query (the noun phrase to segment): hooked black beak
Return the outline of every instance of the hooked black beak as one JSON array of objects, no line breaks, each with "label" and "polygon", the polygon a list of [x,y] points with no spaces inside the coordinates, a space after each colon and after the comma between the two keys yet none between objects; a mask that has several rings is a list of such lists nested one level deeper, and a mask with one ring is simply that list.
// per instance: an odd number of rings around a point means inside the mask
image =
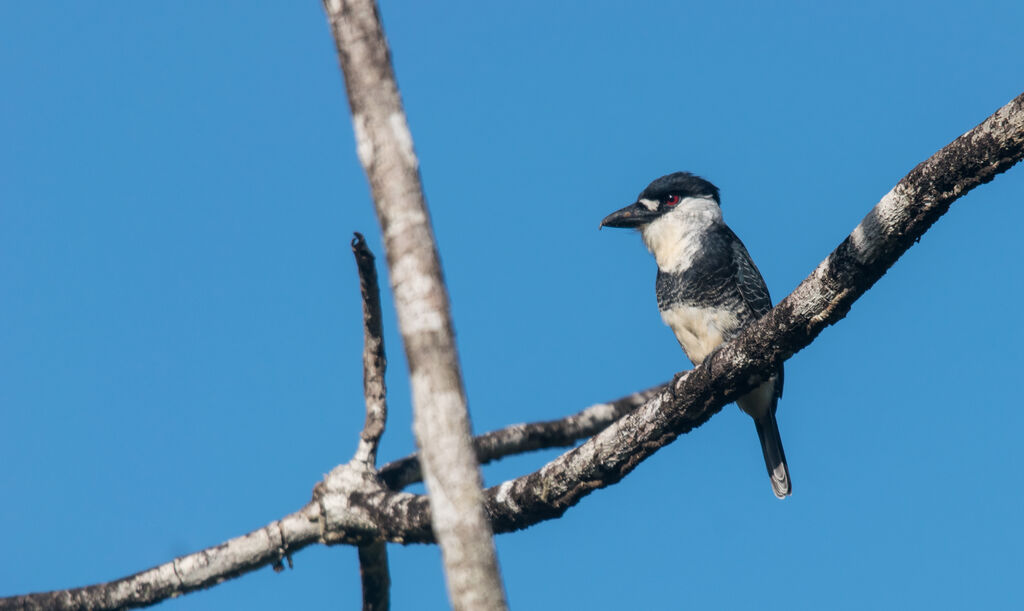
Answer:
[{"label": "hooked black beak", "polygon": [[599,229],[605,226],[623,228],[633,228],[642,226],[650,222],[655,219],[658,214],[639,202],[635,202],[609,215],[602,220]]}]

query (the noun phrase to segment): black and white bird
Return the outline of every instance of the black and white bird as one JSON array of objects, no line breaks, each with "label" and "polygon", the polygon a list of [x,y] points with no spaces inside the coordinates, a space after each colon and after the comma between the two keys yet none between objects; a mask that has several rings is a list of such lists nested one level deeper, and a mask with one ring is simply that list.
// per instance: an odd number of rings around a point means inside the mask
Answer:
[{"label": "black and white bird", "polygon": [[[609,215],[601,223],[601,227],[639,228],[644,242],[657,261],[656,296],[662,318],[672,330],[690,361],[698,365],[718,346],[738,334],[744,326],[766,314],[773,306],[764,280],[741,241],[723,221],[718,188],[708,181],[687,172],[677,172],[657,179],[641,192],[636,202]],[[783,389],[783,369],[781,365],[768,380],[737,401],[738,406],[754,419],[774,493],[779,499],[791,494],[791,483],[775,415],[777,404]]]}]

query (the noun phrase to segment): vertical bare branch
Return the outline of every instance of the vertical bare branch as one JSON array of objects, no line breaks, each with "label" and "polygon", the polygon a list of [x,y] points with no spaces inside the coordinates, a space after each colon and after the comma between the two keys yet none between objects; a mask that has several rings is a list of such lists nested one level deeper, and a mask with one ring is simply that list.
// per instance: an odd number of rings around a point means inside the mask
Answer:
[{"label": "vertical bare branch", "polygon": [[385,376],[386,362],[382,330],[382,320],[379,289],[374,256],[367,246],[362,235],[357,232],[351,244],[359,275],[363,310],[364,344],[363,359],[363,374],[366,417],[355,459],[372,469],[375,465],[379,441],[385,429],[387,413]]},{"label": "vertical bare branch", "polygon": [[[351,244],[360,280],[360,290],[362,299],[364,336],[363,367],[366,418],[354,460],[368,470],[375,470],[376,458],[380,439],[385,429],[387,413],[385,376],[386,368],[379,289],[374,257],[361,234],[356,232]],[[364,611],[386,611],[389,607],[390,578],[386,543],[380,540],[359,545],[358,551]]]},{"label": "vertical bare branch", "polygon": [[506,604],[490,527],[484,510],[480,476],[472,445],[468,413],[449,312],[448,297],[419,176],[418,163],[402,106],[377,8],[373,0],[324,0],[344,77],[352,114],[359,158],[367,174],[382,230],[398,317],[410,371],[414,410],[414,426],[431,506],[431,524],[442,550],[449,594],[455,609],[505,609]]},{"label": "vertical bare branch", "polygon": [[362,587],[363,605],[363,611],[388,611],[390,602],[389,598],[390,578],[388,568],[388,559],[385,541],[377,541],[369,544],[360,545],[358,549]]}]

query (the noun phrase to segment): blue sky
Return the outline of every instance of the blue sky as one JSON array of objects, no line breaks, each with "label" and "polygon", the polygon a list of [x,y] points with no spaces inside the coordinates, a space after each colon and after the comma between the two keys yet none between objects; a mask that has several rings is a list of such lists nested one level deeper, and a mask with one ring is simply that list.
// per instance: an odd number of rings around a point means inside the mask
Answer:
[{"label": "blue sky", "polygon": [[[0,559],[0,595],[84,585],[124,576],[251,530],[302,506],[321,475],[352,455],[362,420],[358,283],[347,242],[359,230],[383,259],[376,221],[354,145],[335,52],[319,2],[177,2],[2,3],[0,15],[0,509],[6,552]],[[653,260],[630,231],[596,231],[601,217],[633,200],[650,179],[678,169],[700,173],[721,187],[724,216],[750,250],[777,301],[790,292],[908,170],[1024,90],[1020,2],[939,3],[432,3],[403,1],[382,6],[447,276],[474,427],[479,432],[518,422],[555,418],[663,381],[689,365],[655,308]],[[1024,169],[1017,167],[962,199],[842,320],[789,362],[779,419],[794,484],[794,496],[781,503],[770,492],[752,422],[734,406],[648,460],[619,485],[596,492],[558,520],[496,539],[510,601],[516,608],[1018,608],[1024,603],[1022,431],[1019,229],[1024,223]],[[296,555],[294,571],[257,573],[162,605],[166,609],[356,608],[360,594],[354,549],[316,547]],[[391,547],[394,609],[447,607],[436,547]],[[413,450],[406,368],[388,295],[384,301],[391,415],[380,458],[395,459]],[[530,471],[557,454],[547,451],[485,468],[489,484]]]}]

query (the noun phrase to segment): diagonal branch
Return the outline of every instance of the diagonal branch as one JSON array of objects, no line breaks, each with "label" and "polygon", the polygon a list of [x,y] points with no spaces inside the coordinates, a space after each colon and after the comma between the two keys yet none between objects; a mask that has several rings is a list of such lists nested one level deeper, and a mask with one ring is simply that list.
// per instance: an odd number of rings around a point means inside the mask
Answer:
[{"label": "diagonal branch", "polygon": [[[980,124],[913,169],[884,197],[844,241],[785,300],[694,369],[677,376],[670,384],[655,390],[653,396],[583,444],[552,461],[539,470],[486,490],[487,507],[496,532],[514,531],[560,515],[592,491],[618,481],[643,460],[680,435],[700,425],[728,403],[758,384],[760,377],[809,344],[827,326],[843,318],[851,306],[959,198],[1024,158],[1024,98],[1022,94]],[[385,489],[379,480],[349,465],[340,465],[318,485],[315,500],[300,511],[252,533],[121,580],[83,588],[0,599],[0,609],[106,609],[141,606],[216,583],[269,564],[314,542],[358,544],[377,538],[400,543],[433,541],[428,500],[423,496]]]},{"label": "diagonal branch", "polygon": [[[989,181],[1024,158],[1024,93],[913,169],[874,207],[848,237],[779,305],[707,358],[699,367],[680,375],[663,391],[577,448],[553,460],[539,470],[487,490],[487,505],[495,532],[508,532],[559,516],[593,490],[616,483],[642,461],[680,435],[702,424],[729,402],[758,385],[765,374],[811,343],[825,327],[843,319],[855,300],[867,291],[949,208],[952,203],[976,187]],[[400,507],[402,514],[415,515],[426,510],[426,500],[417,498]],[[422,525],[404,521],[409,533],[422,531]]]},{"label": "diagonal branch", "polygon": [[186,593],[213,586],[224,581],[268,565],[279,563],[281,559],[319,540],[321,534],[319,508],[311,503],[301,510],[249,533],[209,548],[132,575],[111,582],[73,589],[0,598],[0,611],[122,609],[146,606]]},{"label": "diagonal branch", "polygon": [[472,433],[450,315],[448,296],[420,179],[417,160],[390,59],[389,50],[374,0],[323,0],[336,45],[352,114],[358,155],[368,177],[377,215],[381,224],[398,320],[410,369],[414,414],[414,430],[420,451],[427,490],[433,501],[432,526],[441,548],[449,596],[455,609],[503,609],[507,607],[491,530],[483,505],[480,474],[471,443]]}]

